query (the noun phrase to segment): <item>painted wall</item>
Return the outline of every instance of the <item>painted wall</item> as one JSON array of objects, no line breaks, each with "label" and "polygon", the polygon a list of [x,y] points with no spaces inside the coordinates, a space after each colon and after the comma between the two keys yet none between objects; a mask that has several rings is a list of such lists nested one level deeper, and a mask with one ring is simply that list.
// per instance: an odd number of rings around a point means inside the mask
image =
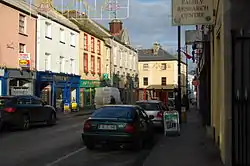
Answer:
[{"label": "painted wall", "polygon": [[[80,37],[80,63],[81,79],[90,80],[100,80],[100,76],[98,75],[97,66],[98,63],[97,62],[98,56],[101,60],[101,72],[102,74],[104,70],[104,66],[103,62],[105,51],[106,51],[104,47],[104,41],[91,35],[86,32],[81,32]],[[88,54],[88,73],[84,72],[84,53]],[[91,73],[91,56],[94,56],[95,60],[95,63],[94,74]],[[85,49],[84,48],[84,42],[85,42],[84,38],[84,34],[88,35],[87,36],[87,42],[88,40],[87,46],[88,46],[87,50]],[[95,38],[94,39],[94,52],[91,51],[91,37]],[[101,46],[100,56],[97,52],[97,41],[100,41],[100,48]]]},{"label": "painted wall", "polygon": [[[58,73],[62,72],[64,73],[80,75],[79,74],[79,33],[66,27],[58,23],[48,19],[40,15],[38,16],[37,29],[37,58],[38,56],[37,65],[37,70],[39,71],[43,71],[47,70]],[[46,23],[50,23],[52,28],[51,33],[51,39],[46,38]],[[64,29],[65,35],[64,42],[66,43],[61,43],[60,40],[60,28]],[[71,46],[70,40],[70,35],[72,32],[75,36],[75,46]],[[74,61],[73,65],[71,65],[71,59],[75,60]],[[60,57],[63,57],[63,60],[60,60]]]},{"label": "painted wall", "polygon": [[[9,68],[18,68],[19,66],[18,62],[19,54],[19,43],[25,44],[26,53],[30,53],[31,57],[31,68],[35,68],[36,56],[36,18],[30,16],[10,7],[6,6],[1,3],[0,4],[0,19],[2,23],[0,27],[0,64],[1,66],[5,66]],[[26,16],[25,19],[25,34],[19,34],[19,14],[22,14]]]}]

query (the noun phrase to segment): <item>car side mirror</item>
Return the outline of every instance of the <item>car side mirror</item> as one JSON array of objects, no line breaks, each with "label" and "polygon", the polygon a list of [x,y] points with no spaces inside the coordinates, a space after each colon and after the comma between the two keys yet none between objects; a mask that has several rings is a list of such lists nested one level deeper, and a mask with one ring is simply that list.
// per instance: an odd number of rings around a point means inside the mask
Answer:
[{"label": "car side mirror", "polygon": [[153,115],[149,115],[149,119],[152,119],[150,120],[154,119],[154,116]]}]

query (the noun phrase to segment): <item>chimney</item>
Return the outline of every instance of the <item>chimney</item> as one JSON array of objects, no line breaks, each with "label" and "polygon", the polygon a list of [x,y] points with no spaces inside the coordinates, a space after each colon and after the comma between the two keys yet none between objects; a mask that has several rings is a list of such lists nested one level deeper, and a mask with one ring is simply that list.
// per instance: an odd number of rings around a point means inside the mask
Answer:
[{"label": "chimney", "polygon": [[122,28],[122,24],[123,24],[120,20],[116,19],[113,20],[109,23],[110,27],[110,31],[112,35],[117,35],[121,32]]},{"label": "chimney", "polygon": [[41,7],[41,5],[49,5],[53,6],[53,4],[52,0],[33,0],[33,5],[36,7]]},{"label": "chimney", "polygon": [[86,14],[84,12],[80,12],[76,10],[68,10],[66,11],[65,11],[62,13],[65,17],[69,19],[72,18],[78,19],[83,18],[87,18]]},{"label": "chimney", "polygon": [[157,56],[160,48],[160,44],[156,42],[153,44],[153,55],[156,56]]}]

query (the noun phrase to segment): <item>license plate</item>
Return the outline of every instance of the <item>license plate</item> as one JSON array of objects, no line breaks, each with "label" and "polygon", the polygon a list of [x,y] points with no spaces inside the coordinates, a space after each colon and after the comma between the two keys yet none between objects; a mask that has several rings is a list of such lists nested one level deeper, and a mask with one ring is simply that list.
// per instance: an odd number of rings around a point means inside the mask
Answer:
[{"label": "license plate", "polygon": [[116,128],[117,130],[116,125],[111,125],[101,124],[103,125],[99,125],[99,129],[104,130],[116,130]]}]

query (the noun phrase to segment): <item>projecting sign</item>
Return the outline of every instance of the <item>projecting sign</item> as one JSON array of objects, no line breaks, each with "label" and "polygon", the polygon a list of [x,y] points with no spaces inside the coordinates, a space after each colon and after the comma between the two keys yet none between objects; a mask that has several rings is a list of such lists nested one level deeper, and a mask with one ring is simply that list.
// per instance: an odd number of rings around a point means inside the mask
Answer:
[{"label": "projecting sign", "polygon": [[30,59],[31,61],[30,54],[28,53],[19,53],[19,66],[22,68],[30,68]]},{"label": "projecting sign", "polygon": [[172,24],[173,26],[190,25],[204,25],[213,24],[213,1],[215,0],[172,0]]},{"label": "projecting sign", "polygon": [[197,30],[186,30],[185,33],[185,44],[187,45],[191,45],[196,42],[201,42],[202,40],[202,32]]}]

